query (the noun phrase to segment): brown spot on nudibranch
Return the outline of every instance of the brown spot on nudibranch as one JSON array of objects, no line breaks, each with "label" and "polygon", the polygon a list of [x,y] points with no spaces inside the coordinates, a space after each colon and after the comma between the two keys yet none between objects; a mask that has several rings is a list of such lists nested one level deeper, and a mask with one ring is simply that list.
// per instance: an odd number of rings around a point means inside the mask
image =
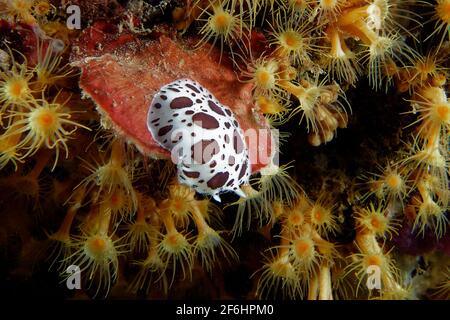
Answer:
[{"label": "brown spot on nudibranch", "polygon": [[195,124],[205,129],[215,129],[219,128],[219,122],[213,117],[203,112],[201,112],[194,114],[192,118]]},{"label": "brown spot on nudibranch", "polygon": [[245,161],[242,166],[241,169],[240,173],[239,174],[238,179],[240,179],[244,176],[247,169],[247,161]]},{"label": "brown spot on nudibranch", "polygon": [[207,183],[207,186],[212,189],[216,189],[221,187],[227,182],[229,175],[229,173],[227,172],[218,172],[220,173],[216,173]]},{"label": "brown spot on nudibranch", "polygon": [[190,107],[193,105],[193,101],[190,98],[186,97],[179,97],[174,99],[173,99],[170,104],[170,108],[175,109],[189,108]]},{"label": "brown spot on nudibranch", "polygon": [[234,179],[231,179],[227,184],[226,186],[230,186],[234,183]]},{"label": "brown spot on nudibranch", "polygon": [[168,126],[163,127],[159,129],[158,134],[158,136],[162,136],[168,133],[173,127],[172,125],[168,125]]},{"label": "brown spot on nudibranch", "polygon": [[191,172],[188,172],[183,170],[183,172],[186,176],[190,178],[194,178],[194,179],[199,177],[200,175],[200,173],[195,171]]},{"label": "brown spot on nudibranch", "polygon": [[225,116],[225,114],[222,109],[213,102],[214,101],[208,100],[208,104],[212,111],[213,111],[220,115]]},{"label": "brown spot on nudibranch", "polygon": [[185,84],[185,86],[189,88],[195,92],[198,93],[200,93],[200,91],[194,86],[190,84]]}]

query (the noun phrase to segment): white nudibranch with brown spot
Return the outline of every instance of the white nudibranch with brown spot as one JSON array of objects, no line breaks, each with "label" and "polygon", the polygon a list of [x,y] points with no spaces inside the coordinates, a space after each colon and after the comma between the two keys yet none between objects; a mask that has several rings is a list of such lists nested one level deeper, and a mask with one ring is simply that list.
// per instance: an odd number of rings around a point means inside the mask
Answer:
[{"label": "white nudibranch with brown spot", "polygon": [[214,199],[220,202],[219,194],[230,190],[242,197],[246,197],[240,186],[249,182],[250,170],[249,155],[243,132],[237,120],[232,112],[228,107],[224,106],[205,88],[198,83],[189,79],[179,79],[162,87],[154,96],[149,109],[147,119],[147,126],[156,142],[171,152],[172,161],[177,165],[178,181],[191,187],[199,193],[211,195]]}]

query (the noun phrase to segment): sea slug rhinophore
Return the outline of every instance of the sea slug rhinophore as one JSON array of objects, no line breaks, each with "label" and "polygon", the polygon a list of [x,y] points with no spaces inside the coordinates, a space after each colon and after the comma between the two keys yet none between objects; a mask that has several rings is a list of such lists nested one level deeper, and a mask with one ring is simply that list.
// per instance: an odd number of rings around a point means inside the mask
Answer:
[{"label": "sea slug rhinophore", "polygon": [[178,176],[179,181],[193,188],[198,192],[210,195],[219,202],[220,200],[219,193],[226,191],[232,191],[241,196],[246,196],[240,189],[240,185],[248,183],[250,172],[248,149],[245,142],[243,132],[231,110],[227,107],[222,105],[208,90],[198,83],[189,79],[179,79],[162,87],[152,100],[148,113],[147,126],[153,137],[161,146],[171,152],[172,161],[177,164]]}]

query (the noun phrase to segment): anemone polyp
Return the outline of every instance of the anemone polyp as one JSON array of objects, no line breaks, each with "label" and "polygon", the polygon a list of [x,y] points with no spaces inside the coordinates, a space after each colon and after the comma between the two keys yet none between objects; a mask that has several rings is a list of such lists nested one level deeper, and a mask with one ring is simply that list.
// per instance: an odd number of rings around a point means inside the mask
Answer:
[{"label": "anemone polyp", "polygon": [[344,4],[344,1],[340,0],[319,0],[316,9],[316,15],[317,13],[320,19],[323,16],[330,18],[336,18],[339,13],[340,13],[342,8]]},{"label": "anemone polyp", "polygon": [[297,23],[295,19],[288,19],[285,23],[286,16],[279,14],[276,21],[276,25],[281,27],[272,26],[273,34],[273,38],[270,43],[276,47],[276,54],[282,57],[287,57],[296,63],[303,63],[308,62],[310,53],[315,49],[311,43],[313,39],[309,34],[311,30],[308,24],[301,23]]},{"label": "anemone polyp", "polygon": [[7,0],[2,2],[2,7],[0,7],[0,14],[6,13],[8,16],[18,20],[22,22],[33,24],[35,20],[31,13],[34,1],[30,0]]},{"label": "anemone polyp", "polygon": [[[94,296],[98,295],[101,289],[106,290],[106,295],[109,291],[112,283],[117,279],[118,263],[118,255],[123,252],[119,249],[121,245],[117,245],[117,240],[113,241],[111,236],[101,232],[99,233],[92,233],[86,234],[81,237],[73,239],[73,245],[77,251],[72,255],[66,258],[67,261],[79,266],[83,274],[87,274],[87,279],[89,282],[89,288],[98,282],[98,286]],[[96,281],[91,280],[96,279]]]},{"label": "anemone polyp", "polygon": [[265,90],[270,90],[276,86],[276,74],[274,70],[276,70],[276,66],[274,69],[273,64],[268,64],[266,65],[262,65],[257,67],[254,73],[254,79],[257,86]]},{"label": "anemone polyp", "polygon": [[33,8],[34,13],[39,16],[44,16],[48,14],[52,9],[52,5],[46,0],[42,0],[44,1],[36,1],[38,2],[34,3]]},{"label": "anemone polyp", "polygon": [[203,36],[199,43],[201,45],[212,39],[214,44],[219,40],[222,54],[224,42],[228,43],[233,40],[241,38],[243,23],[240,14],[235,14],[234,10],[226,8],[223,3],[211,4],[212,13],[205,11],[208,16],[206,19],[199,19],[206,22],[204,26],[200,30],[200,32]]},{"label": "anemone polyp", "polygon": [[109,255],[111,251],[112,251],[114,246],[111,239],[109,237],[99,236],[101,235],[97,235],[87,239],[85,243],[84,248],[86,255],[87,255],[95,259],[103,259],[103,257]]},{"label": "anemone polyp", "polygon": [[387,237],[392,238],[393,233],[397,233],[395,227],[398,223],[392,223],[389,218],[385,215],[384,210],[381,206],[377,208],[371,203],[369,208],[365,208],[359,211],[359,217],[356,218],[358,224],[360,228],[364,229],[364,231],[374,234],[376,236],[387,238]]},{"label": "anemone polyp", "polygon": [[338,228],[337,221],[336,223],[336,218],[333,214],[334,207],[329,200],[325,201],[320,199],[315,203],[314,203],[311,209],[310,215],[311,223],[317,230],[321,234],[334,233]]},{"label": "anemone polyp", "polygon": [[249,79],[246,81],[252,83],[254,86],[254,96],[258,98],[262,96],[270,98],[274,97],[277,98],[281,96],[282,90],[278,83],[280,79],[280,66],[279,62],[275,59],[259,58],[255,60],[250,62],[247,67],[248,70],[241,70],[242,76]]},{"label": "anemone polyp", "polygon": [[288,0],[288,5],[294,13],[302,13],[308,9],[309,9],[310,2],[309,4],[308,1],[302,0]]},{"label": "anemone polyp", "polygon": [[64,105],[54,102],[50,103],[43,99],[38,102],[32,110],[25,112],[13,112],[11,115],[12,118],[17,117],[21,119],[14,122],[11,126],[10,133],[6,136],[25,133],[25,136],[18,145],[19,148],[23,148],[27,150],[23,156],[26,157],[34,154],[43,146],[49,149],[54,149],[56,153],[53,169],[59,158],[60,147],[64,149],[67,159],[68,155],[68,147],[66,142],[75,131],[79,127],[89,130],[90,129],[70,119],[72,114],[64,111]]},{"label": "anemone polyp", "polygon": [[265,264],[261,269],[261,274],[257,288],[257,295],[264,297],[268,297],[272,294],[275,295],[279,289],[283,294],[290,298],[294,298],[301,293],[301,287],[299,284],[299,280],[294,267],[290,261],[287,254],[280,254],[277,256],[272,252],[271,256],[266,258]]},{"label": "anemone polyp", "polygon": [[429,36],[426,40],[427,40],[436,34],[442,33],[441,39],[439,45],[440,46],[443,42],[445,37],[448,33],[447,29],[450,27],[450,0],[438,0],[435,6],[433,19],[435,22],[434,30]]},{"label": "anemone polyp", "polygon": [[318,254],[315,248],[315,243],[311,238],[307,237],[301,237],[294,240],[290,246],[290,255],[293,266],[306,273],[309,274],[313,272],[314,268],[318,263]]},{"label": "anemone polyp", "polygon": [[28,91],[28,85],[25,79],[19,78],[15,78],[17,79],[11,79],[5,86],[5,93],[9,95],[13,100],[20,100]]},{"label": "anemone polyp", "polygon": [[27,70],[25,65],[19,65],[14,62],[10,70],[0,73],[0,101],[3,105],[1,109],[5,110],[12,105],[17,106],[28,106],[34,99],[32,95],[32,91],[30,88],[30,82],[32,75]]},{"label": "anemone polyp", "polygon": [[219,193],[226,191],[232,191],[239,195],[244,196],[239,186],[248,183],[250,173],[249,156],[243,132],[238,122],[230,109],[219,102],[208,90],[198,83],[189,79],[180,79],[166,85],[161,88],[154,97],[149,108],[147,119],[147,126],[153,137],[161,146],[171,152],[172,161],[177,164],[179,182],[191,187],[198,192],[213,196],[216,200],[220,201]]}]

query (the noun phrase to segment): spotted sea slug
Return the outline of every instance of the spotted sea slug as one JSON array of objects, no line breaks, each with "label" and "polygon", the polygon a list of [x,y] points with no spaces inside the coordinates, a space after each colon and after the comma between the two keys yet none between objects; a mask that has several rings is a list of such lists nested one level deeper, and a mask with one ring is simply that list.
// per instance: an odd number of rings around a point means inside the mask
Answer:
[{"label": "spotted sea slug", "polygon": [[179,181],[191,187],[199,193],[207,194],[220,201],[219,194],[226,191],[232,191],[241,196],[246,196],[239,187],[243,184],[247,184],[250,176],[249,155],[242,129],[231,110],[227,107],[222,105],[209,91],[197,82],[186,78],[174,81],[162,87],[154,97],[149,108],[147,120],[147,126],[153,137],[162,147],[171,152],[172,161],[177,164],[177,173]]},{"label": "spotted sea slug", "polygon": [[[81,75],[79,84],[84,96],[92,99],[102,118],[101,122],[104,127],[134,146],[144,155],[152,159],[170,159],[183,145],[163,147],[165,138],[161,140],[148,129],[148,112],[153,100],[161,91],[163,86],[184,79],[190,79],[200,91],[206,93],[205,99],[211,94],[214,103],[225,113],[223,117],[212,110],[209,105],[197,106],[194,96],[192,110],[198,107],[205,109],[207,114],[212,116],[226,129],[224,119],[228,117],[233,128],[238,128],[236,137],[243,139],[243,154],[227,149],[226,137],[234,139],[234,131],[230,128],[228,136],[218,137],[220,130],[197,128],[203,130],[194,132],[204,135],[208,141],[213,136],[223,153],[211,155],[212,159],[208,159],[207,152],[203,152],[209,165],[217,162],[215,171],[202,178],[193,178],[201,163],[189,164],[186,158],[182,165],[177,163],[180,181],[192,187],[200,193],[208,194],[218,199],[221,192],[232,191],[243,196],[239,187],[248,180],[248,175],[270,170],[277,148],[276,136],[272,131],[270,124],[256,108],[253,102],[253,84],[239,81],[233,68],[232,61],[223,56],[220,63],[220,50],[207,44],[203,47],[192,50],[197,42],[196,38],[183,38],[173,37],[164,26],[160,26],[152,39],[138,39],[134,34],[119,31],[113,23],[99,22],[84,30],[75,45],[77,49],[72,52],[71,61],[72,65],[81,68]],[[246,157],[248,157],[249,172],[245,171],[244,176],[238,178]],[[197,141],[198,136],[182,142],[191,144],[185,147],[186,153]],[[211,143],[204,147],[197,143],[198,149],[215,150],[216,143]],[[220,175],[207,186],[212,174],[225,171],[229,174]],[[189,94],[197,93],[182,85]],[[235,166],[227,165],[234,160],[230,156],[234,156]],[[204,176],[207,163],[200,172]],[[181,125],[171,124],[182,129]],[[191,175],[189,178],[182,170]],[[244,140],[241,131],[245,132]],[[223,155],[228,159],[221,160]]]}]

